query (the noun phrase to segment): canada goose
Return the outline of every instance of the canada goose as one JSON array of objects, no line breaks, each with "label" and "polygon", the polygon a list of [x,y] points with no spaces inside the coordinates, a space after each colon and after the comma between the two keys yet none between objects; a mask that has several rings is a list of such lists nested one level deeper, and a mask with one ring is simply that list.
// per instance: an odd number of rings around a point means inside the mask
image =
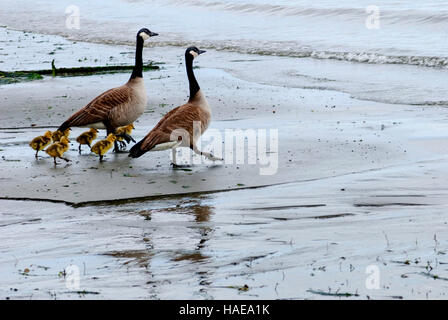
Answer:
[{"label": "canada goose", "polygon": [[90,130],[85,132],[84,132],[76,138],[76,140],[79,144],[79,153],[81,153],[81,147],[84,143],[85,144],[89,146],[89,148],[91,148],[91,144],[97,137],[98,130],[94,128],[90,128]]},{"label": "canada goose", "polygon": [[71,128],[68,128],[64,130],[57,130],[52,133],[52,138],[53,142],[59,142],[62,136],[65,136],[67,138],[69,137]]},{"label": "canada goose", "polygon": [[133,129],[135,129],[135,128],[132,123],[128,125],[120,127],[116,129],[116,134],[117,140],[122,148],[124,148],[125,144],[122,140],[127,138],[127,139],[131,140],[135,143],[136,141],[129,135],[131,134]]},{"label": "canada goose", "polygon": [[68,159],[63,157],[63,154],[68,150],[69,146],[69,141],[67,137],[63,136],[62,136],[59,142],[56,142],[49,146],[45,151],[48,155],[54,158],[54,164],[57,165],[56,159],[57,157],[66,161],[67,162],[71,161]]},{"label": "canada goose", "polygon": [[52,140],[52,132],[50,131],[46,131],[43,136],[39,136],[33,139],[29,144],[32,149],[36,150],[36,155],[35,153],[36,160],[38,157],[38,152],[44,149]]},{"label": "canada goose", "polygon": [[114,144],[116,140],[116,136],[112,133],[108,135],[106,139],[101,140],[97,142],[92,146],[91,151],[99,155],[101,163],[104,155]]},{"label": "canada goose", "polygon": [[[148,151],[155,151],[172,149],[173,157],[173,166],[177,166],[176,161],[176,147],[189,147],[196,153],[204,156],[214,161],[223,159],[216,157],[210,153],[200,151],[196,146],[196,141],[207,128],[211,119],[211,111],[206,99],[199,86],[193,71],[193,59],[206,51],[200,50],[196,47],[190,47],[186,49],[185,55],[186,69],[189,82],[190,95],[187,103],[174,109],[167,113],[149,133],[140,141],[131,148],[129,156],[135,158],[139,157]],[[187,140],[183,139],[176,134],[172,135],[173,131],[188,133]],[[195,121],[200,127],[200,132],[196,132]]]},{"label": "canada goose", "polygon": [[[99,129],[106,129],[108,135],[115,132],[116,128],[132,123],[143,114],[147,103],[147,97],[142,72],[143,65],[142,58],[142,53],[144,41],[158,34],[144,28],[137,32],[136,46],[135,65],[129,81],[124,85],[109,90],[103,93],[94,99],[84,107],[75,113],[64,122],[58,129],[62,131],[70,127],[89,127]],[[126,141],[129,138],[125,137]]]}]

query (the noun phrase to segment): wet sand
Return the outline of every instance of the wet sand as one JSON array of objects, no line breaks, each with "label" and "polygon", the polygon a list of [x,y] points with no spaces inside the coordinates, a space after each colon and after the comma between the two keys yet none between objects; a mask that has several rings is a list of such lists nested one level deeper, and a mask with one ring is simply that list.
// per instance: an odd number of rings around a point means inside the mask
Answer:
[{"label": "wet sand", "polygon": [[[62,123],[65,117],[84,104],[97,93],[125,80],[128,75],[118,75],[47,79],[36,82],[5,86],[8,98],[12,103],[5,104],[11,112],[6,112],[10,118],[4,119],[0,126],[7,127],[16,122],[19,129],[3,129],[0,133],[5,174],[2,178],[5,187],[1,198],[52,200],[74,204],[185,193],[219,191],[237,188],[265,186],[289,182],[311,180],[380,168],[403,162],[413,150],[406,150],[398,143],[392,143],[396,138],[389,132],[404,127],[393,121],[378,118],[377,112],[393,113],[391,106],[364,102],[362,107],[356,107],[347,95],[326,92],[310,103],[315,95],[313,91],[259,85],[239,80],[220,70],[198,68],[197,73],[209,98],[214,120],[203,138],[205,151],[212,135],[218,134],[224,143],[226,130],[278,130],[279,150],[267,148],[265,156],[271,159],[271,164],[249,164],[246,152],[245,163],[236,163],[237,149],[233,148],[233,159],[227,156],[224,148],[217,149],[216,155],[225,157],[225,162],[211,162],[196,156],[197,165],[174,171],[171,167],[171,151],[148,153],[138,159],[131,159],[125,154],[107,154],[105,163],[99,163],[98,158],[85,147],[83,154],[78,155],[75,137],[86,129],[73,128],[71,149],[66,155],[72,162],[54,166],[51,159],[43,152],[37,162],[27,143],[35,136],[44,133],[46,127]],[[146,73],[147,85],[150,98],[148,111],[135,123],[136,129],[133,134],[138,141],[154,126],[160,117],[175,106],[174,101],[183,101],[186,93],[175,86],[185,87],[183,68],[179,66]],[[165,74],[165,79],[153,79],[159,74]],[[271,102],[273,96],[281,97],[281,101]],[[158,92],[167,92],[163,97],[154,95]],[[31,124],[37,124],[40,128],[31,128]],[[270,175],[263,174],[263,167]],[[365,115],[359,116],[360,108]]]},{"label": "wet sand", "polygon": [[[418,164],[300,183],[294,183],[252,190],[242,190],[211,194],[156,199],[149,201],[75,208],[63,204],[2,200],[2,243],[1,247],[2,283],[1,296],[16,299],[102,299],[106,298],[145,299],[325,299],[329,298],[344,299],[404,299],[446,298],[446,233],[447,161],[423,161]],[[67,289],[63,271],[73,265],[78,266],[80,277],[80,290]],[[365,283],[369,275],[366,271],[372,264],[380,271],[380,289],[367,289]],[[250,288],[246,291],[242,290],[245,284]]]},{"label": "wet sand", "polygon": [[[2,273],[0,298],[46,298],[207,299],[246,298],[279,299],[360,298],[445,298],[446,286],[447,208],[448,139],[446,128],[446,113],[443,108],[385,104],[352,99],[349,95],[333,91],[298,89],[244,81],[218,68],[203,67],[198,61],[197,76],[213,110],[213,120],[209,132],[224,133],[226,129],[279,129],[278,172],[273,175],[259,175],[259,165],[224,163],[200,163],[182,170],[173,170],[170,165],[170,151],[149,153],[138,159],[129,159],[126,154],[107,154],[104,164],[86,150],[79,156],[74,139],[83,129],[73,129],[71,149],[65,155],[73,161],[56,166],[44,152],[37,161],[28,145],[31,138],[59,124],[69,115],[104,90],[125,82],[129,75],[122,74],[52,79],[0,86],[0,135],[1,227],[0,262]],[[149,96],[148,111],[138,120],[133,137],[139,141],[162,115],[185,100],[187,89],[183,66],[170,61],[161,70],[144,73]],[[66,287],[67,275],[63,272],[71,264],[80,269],[80,288],[75,290]],[[368,289],[366,268],[373,265],[380,271],[380,289]]]}]

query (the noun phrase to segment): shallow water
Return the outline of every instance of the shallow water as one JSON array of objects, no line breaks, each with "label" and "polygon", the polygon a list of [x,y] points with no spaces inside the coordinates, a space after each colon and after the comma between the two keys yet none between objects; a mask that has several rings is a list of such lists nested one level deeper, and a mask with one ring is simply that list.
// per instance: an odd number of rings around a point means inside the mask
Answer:
[{"label": "shallow water", "polygon": [[[0,1],[0,20],[2,24],[15,29],[41,33],[62,35],[72,40],[126,45],[133,46],[135,31],[144,25],[158,32],[160,36],[150,40],[150,46],[156,46],[163,57],[164,48],[177,47],[181,55],[182,49],[192,44],[224,53],[235,52],[235,60],[243,61],[265,56],[259,64],[241,63],[237,66],[226,65],[227,69],[245,79],[254,79],[255,70],[273,70],[274,76],[257,75],[257,79],[270,77],[266,81],[282,85],[335,90],[348,92],[358,98],[386,102],[419,105],[448,105],[445,94],[448,84],[444,79],[448,62],[448,30],[444,21],[448,15],[448,1],[415,2],[411,1],[382,1],[374,3],[380,11],[380,29],[370,29],[365,26],[369,15],[366,11],[371,2],[346,0],[341,2],[326,1],[317,3],[308,0],[296,1],[279,1],[274,4],[261,0],[232,1],[228,2],[191,0],[151,1],[132,1],[114,0],[105,2],[77,1],[80,20],[79,29],[68,29],[65,23],[68,16],[64,11],[72,4],[69,0],[55,2],[46,0],[34,1],[22,0],[17,2]],[[101,58],[102,52],[94,51],[83,55],[90,61]],[[210,57],[217,65],[223,66],[219,59]],[[115,62],[128,60],[119,58]],[[26,26],[19,21],[27,21]]]},{"label": "shallow water", "polygon": [[[209,299],[218,298],[244,299],[261,298],[265,299],[326,298],[341,298],[337,294],[351,293],[353,298],[445,298],[446,260],[446,189],[442,184],[447,175],[445,163],[420,162],[421,170],[411,172],[407,167],[359,174],[355,176],[334,178],[251,190],[243,190],[221,193],[75,208],[61,204],[1,200],[1,217],[2,242],[0,246],[2,273],[1,297],[38,299],[95,298]],[[380,288],[374,289],[365,286],[372,266],[380,270]],[[63,275],[74,268],[79,271],[79,287],[73,287],[72,273]],[[44,204],[45,212],[40,209]]]},{"label": "shallow water", "polygon": [[[164,36],[154,41],[159,44],[182,45],[191,42],[208,43],[211,48],[222,49],[234,47],[236,51],[291,56],[310,56],[325,58],[345,52],[347,57],[340,55],[339,59],[346,60],[363,61],[368,53],[373,54],[372,63],[385,63],[383,56],[396,56],[394,63],[416,63],[405,57],[420,56],[437,57],[441,58],[440,65],[447,65],[447,61],[442,59],[447,57],[446,30],[445,20],[448,15],[448,2],[439,0],[422,2],[406,1],[378,1],[374,3],[380,10],[380,28],[373,30],[366,28],[367,9],[372,3],[366,0],[361,1],[347,0],[337,2],[331,1],[275,1],[254,0],[234,1],[190,0],[150,1],[128,1],[116,0],[104,2],[95,2],[82,0],[77,2],[80,18],[80,31],[87,37],[83,40],[97,39],[102,35],[104,41],[122,40],[125,35],[116,33],[117,28],[123,30],[131,25],[151,25]],[[55,1],[41,0],[29,5],[27,0],[13,3],[3,1],[2,7],[5,12],[16,10],[16,16],[34,13],[37,17],[26,28],[46,29],[58,33],[66,33],[71,30],[64,30],[65,10],[72,3],[68,1]],[[53,22],[42,19],[46,15],[60,18]],[[420,64],[429,66],[432,62],[421,59]],[[114,21],[115,25],[98,25],[107,22]],[[431,31],[431,37],[427,37],[427,31]],[[375,61],[375,53],[379,55]],[[6,18],[4,23],[10,22]],[[88,21],[84,26],[83,21]]]}]

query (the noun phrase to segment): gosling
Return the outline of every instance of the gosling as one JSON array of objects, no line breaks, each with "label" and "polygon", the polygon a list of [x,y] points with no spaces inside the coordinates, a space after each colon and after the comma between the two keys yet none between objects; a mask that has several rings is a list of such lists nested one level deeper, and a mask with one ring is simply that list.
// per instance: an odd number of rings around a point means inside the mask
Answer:
[{"label": "gosling", "polygon": [[98,141],[92,146],[91,151],[100,156],[100,161],[102,163],[104,154],[113,146],[115,141],[116,141],[116,136],[112,133],[108,135],[106,139]]},{"label": "gosling", "polygon": [[136,142],[131,136],[132,130],[136,128],[132,125],[134,124],[128,124],[130,125],[123,126],[116,129],[116,137],[117,139],[115,143],[114,144],[114,150],[115,152],[119,151],[117,143],[118,140],[119,145],[120,143],[120,148],[123,149],[126,147],[126,143],[122,141],[124,140],[128,143],[131,141]]},{"label": "gosling", "polygon": [[98,134],[98,130],[94,128],[92,128],[88,131],[84,132],[76,138],[76,140],[79,144],[79,154],[81,154],[81,146],[84,145],[88,145],[90,149],[91,147],[91,143],[96,139]]},{"label": "gosling", "polygon": [[52,138],[53,142],[59,142],[61,140],[62,136],[65,136],[67,138],[69,137],[70,131],[72,129],[68,128],[63,131],[57,130],[52,133]]},{"label": "gosling", "polygon": [[56,142],[49,146],[45,151],[48,155],[54,158],[54,164],[56,165],[58,164],[55,158],[59,158],[64,160],[67,162],[71,161],[68,159],[63,157],[63,155],[69,148],[69,141],[67,137],[63,136],[62,135],[59,142]]},{"label": "gosling", "polygon": [[39,136],[33,139],[29,144],[32,149],[36,150],[35,157],[37,160],[38,156],[38,152],[42,150],[51,143],[52,139],[52,132],[50,131],[46,131],[43,136]]}]

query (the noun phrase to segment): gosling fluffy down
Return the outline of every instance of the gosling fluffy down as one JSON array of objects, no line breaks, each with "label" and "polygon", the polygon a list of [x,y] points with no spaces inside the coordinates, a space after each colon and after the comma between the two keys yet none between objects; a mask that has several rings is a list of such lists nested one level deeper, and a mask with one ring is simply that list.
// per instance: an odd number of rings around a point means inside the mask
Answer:
[{"label": "gosling fluffy down", "polygon": [[43,136],[39,136],[33,139],[29,144],[32,149],[36,150],[36,155],[35,153],[36,160],[38,157],[38,152],[42,150],[48,145],[51,143],[52,139],[52,132],[50,131],[46,131]]},{"label": "gosling fluffy down", "polygon": [[59,142],[61,140],[62,136],[65,136],[67,138],[69,137],[70,131],[72,129],[68,128],[63,131],[57,130],[52,133],[52,138],[53,142]]},{"label": "gosling fluffy down", "polygon": [[67,162],[71,161],[70,160],[66,158],[63,157],[63,155],[69,148],[69,141],[67,137],[63,136],[62,136],[59,142],[56,142],[49,146],[45,151],[48,155],[54,158],[54,161],[55,165],[57,164],[56,159],[57,158],[63,159]]},{"label": "gosling fluffy down", "polygon": [[100,156],[100,162],[102,162],[103,157],[106,152],[113,146],[115,141],[116,141],[116,136],[112,133],[108,135],[106,139],[101,140],[97,142],[92,146],[91,151]]},{"label": "gosling fluffy down", "polygon": [[126,140],[127,144],[128,143],[131,141],[136,142],[131,136],[132,130],[135,129],[134,125],[132,124],[131,124],[117,128],[115,133],[117,140],[120,144],[120,147],[123,148],[127,145],[126,144],[123,140]]},{"label": "gosling fluffy down", "polygon": [[84,132],[76,138],[76,140],[79,144],[79,153],[81,153],[81,146],[84,145],[88,145],[90,149],[91,147],[91,143],[96,139],[98,134],[98,130],[94,128],[92,128],[88,131]]}]

